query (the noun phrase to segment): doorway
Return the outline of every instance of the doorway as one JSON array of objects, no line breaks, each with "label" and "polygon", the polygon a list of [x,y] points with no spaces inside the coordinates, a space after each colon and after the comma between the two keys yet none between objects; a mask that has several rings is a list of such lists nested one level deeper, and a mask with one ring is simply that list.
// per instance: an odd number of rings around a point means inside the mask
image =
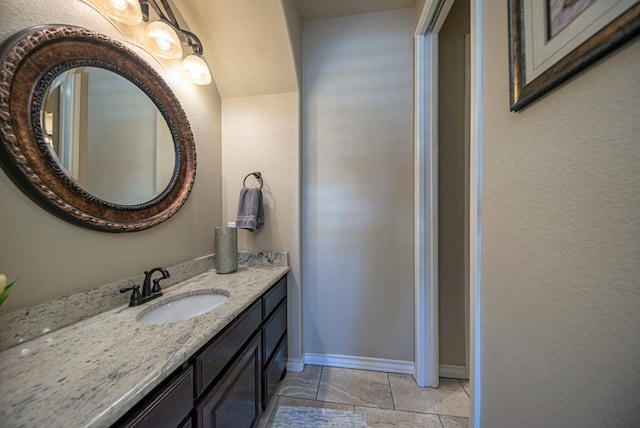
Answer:
[{"label": "doorway", "polygon": [[[415,184],[415,301],[416,323],[414,376],[419,386],[438,387],[440,370],[439,295],[440,291],[439,258],[439,138],[440,117],[439,94],[439,36],[446,19],[454,4],[454,0],[426,0],[418,21],[415,34],[415,135],[414,158]],[[470,25],[468,41],[469,63],[468,119],[462,121],[468,125],[469,142],[466,157],[469,167],[465,180],[465,200],[467,216],[465,229],[468,252],[464,257],[465,273],[464,280],[468,285],[467,305],[465,326],[467,339],[465,365],[470,381],[471,395],[470,426],[479,426],[480,390],[480,374],[475,369],[480,361],[479,339],[480,325],[479,301],[480,293],[480,233],[481,133],[481,29],[481,0],[464,0],[470,3]]]},{"label": "doorway", "polygon": [[470,0],[455,0],[438,35],[438,130],[438,273],[439,295],[439,372],[441,377],[449,378],[468,379],[468,262],[468,174],[469,90],[468,53],[465,43],[470,30]]}]

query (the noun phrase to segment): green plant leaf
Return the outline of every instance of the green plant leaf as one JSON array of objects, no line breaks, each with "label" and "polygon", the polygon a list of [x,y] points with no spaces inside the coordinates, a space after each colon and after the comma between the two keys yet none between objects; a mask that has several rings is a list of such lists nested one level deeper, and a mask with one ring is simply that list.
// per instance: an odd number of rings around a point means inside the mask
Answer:
[{"label": "green plant leaf", "polygon": [[13,287],[17,282],[17,280],[9,284],[8,284],[4,290],[0,295],[0,306],[8,297],[10,292]]}]

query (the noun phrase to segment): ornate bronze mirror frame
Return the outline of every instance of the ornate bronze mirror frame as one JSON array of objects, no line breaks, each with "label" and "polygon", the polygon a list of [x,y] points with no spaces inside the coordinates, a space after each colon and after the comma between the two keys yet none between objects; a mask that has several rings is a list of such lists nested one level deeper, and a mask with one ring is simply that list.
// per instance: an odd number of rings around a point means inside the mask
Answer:
[{"label": "ornate bronze mirror frame", "polygon": [[[7,174],[22,191],[45,209],[69,222],[92,229],[111,232],[130,232],[144,230],[166,221],[182,207],[189,195],[195,179],[196,165],[195,144],[189,122],[179,102],[169,87],[155,70],[140,57],[121,43],[101,34],[73,26],[50,25],[30,28],[16,34],[3,42],[0,49],[0,163]],[[57,76],[76,67],[99,67],[117,74],[127,79],[143,91],[155,105],[168,125],[175,147],[175,165],[173,175],[167,187],[151,200],[137,205],[123,205],[103,200],[89,193],[68,176],[48,147],[44,137],[40,116],[45,92]]]}]

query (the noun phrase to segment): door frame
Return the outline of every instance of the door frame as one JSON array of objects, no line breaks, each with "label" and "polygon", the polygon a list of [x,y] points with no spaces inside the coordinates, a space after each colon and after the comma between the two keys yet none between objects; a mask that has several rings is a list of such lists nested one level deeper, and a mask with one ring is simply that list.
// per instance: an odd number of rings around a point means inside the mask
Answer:
[{"label": "door frame", "polygon": [[[414,35],[415,82],[414,89],[414,177],[415,183],[414,208],[415,258],[414,262],[415,310],[415,346],[414,377],[420,387],[439,387],[438,258],[438,44],[438,34],[453,4],[453,0],[426,0],[419,16]],[[469,214],[468,238],[469,244],[468,262],[469,300],[469,363],[467,368],[470,379],[470,427],[480,427],[481,378],[480,373],[481,344],[480,340],[481,322],[480,313],[481,269],[481,231],[482,119],[482,0],[469,0],[471,16],[470,31],[470,129],[468,194]]]}]

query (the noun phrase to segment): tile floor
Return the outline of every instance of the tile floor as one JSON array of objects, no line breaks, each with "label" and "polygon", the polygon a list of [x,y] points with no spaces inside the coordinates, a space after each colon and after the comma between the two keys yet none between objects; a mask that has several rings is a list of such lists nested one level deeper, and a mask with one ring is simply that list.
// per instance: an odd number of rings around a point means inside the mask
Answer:
[{"label": "tile floor", "polygon": [[287,373],[259,422],[258,428],[268,428],[276,408],[282,406],[318,407],[331,409],[364,412],[370,428],[382,427],[423,428],[455,428],[468,427],[469,402],[468,381],[441,378],[439,389],[419,388],[413,378],[409,375],[307,365],[302,373]]}]

